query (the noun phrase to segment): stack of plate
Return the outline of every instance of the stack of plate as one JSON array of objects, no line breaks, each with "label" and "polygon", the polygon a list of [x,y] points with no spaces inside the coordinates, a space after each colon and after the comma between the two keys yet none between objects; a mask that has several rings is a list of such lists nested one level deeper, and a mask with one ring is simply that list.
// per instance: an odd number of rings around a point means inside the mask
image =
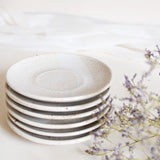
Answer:
[{"label": "stack of plate", "polygon": [[67,144],[80,142],[90,138],[90,132],[96,131],[103,124],[98,121],[103,118],[103,115],[107,113],[108,109],[107,104],[107,100],[109,96],[109,90],[111,78],[111,71],[105,64],[93,58],[89,57],[71,54],[48,54],[27,58],[13,65],[7,72],[6,99],[8,110],[8,124],[17,134],[29,140],[40,143],[47,144]]}]

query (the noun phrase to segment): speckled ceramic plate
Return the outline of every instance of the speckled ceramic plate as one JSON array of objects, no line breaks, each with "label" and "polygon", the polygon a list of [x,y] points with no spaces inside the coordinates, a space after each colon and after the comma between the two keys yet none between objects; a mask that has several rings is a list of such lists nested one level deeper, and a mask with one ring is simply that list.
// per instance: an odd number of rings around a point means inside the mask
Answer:
[{"label": "speckled ceramic plate", "polygon": [[31,133],[20,128],[15,124],[8,118],[7,120],[10,127],[16,134],[24,138],[33,142],[38,143],[50,145],[63,145],[79,143],[91,139],[92,135],[91,135],[88,133],[81,135],[76,136],[60,137],[43,136],[36,134]]},{"label": "speckled ceramic plate", "polygon": [[80,101],[72,103],[56,103],[44,102],[31,99],[23,96],[19,94],[14,91],[8,86],[6,86],[6,94],[13,100],[19,104],[20,104],[28,108],[34,109],[42,111],[60,112],[65,112],[78,111],[85,110],[89,108],[91,108],[95,106],[99,105],[105,101],[109,95],[109,88],[102,93],[104,94],[101,94],[96,97],[89,99],[88,99],[84,101]]},{"label": "speckled ceramic plate", "polygon": [[101,62],[96,59],[89,57],[80,55],[63,53],[56,54],[48,54],[27,58],[15,64],[8,70],[6,80],[7,78],[7,83],[12,89],[21,94],[27,97],[38,100],[50,102],[73,102],[83,100],[94,97],[103,92],[107,89],[111,80],[111,72],[108,66]]},{"label": "speckled ceramic plate", "polygon": [[11,115],[18,120],[26,124],[36,127],[48,129],[64,129],[80,127],[87,125],[99,120],[99,119],[103,117],[104,114],[106,114],[109,108],[107,107],[103,110],[98,113],[98,114],[91,116],[90,116],[83,118],[67,120],[50,120],[38,118],[33,118],[35,117],[28,116],[15,110],[15,109],[8,105],[8,111],[10,114]]},{"label": "speckled ceramic plate", "polygon": [[22,122],[21,122],[10,115],[8,115],[10,120],[16,125],[20,128],[21,128],[29,132],[40,135],[45,136],[49,136],[62,137],[71,136],[75,136],[91,132],[96,129],[97,129],[102,126],[103,122],[102,124],[103,121],[100,122],[102,123],[96,122],[95,122],[85,126],[71,129],[70,128],[66,129],[58,130],[59,129],[54,130],[56,129],[46,129],[35,127],[25,124]]},{"label": "speckled ceramic plate", "polygon": [[67,120],[71,119],[69,120],[75,119],[82,118],[94,115],[100,111],[104,110],[106,108],[107,104],[107,99],[102,103],[100,105],[96,106],[91,109],[86,110],[82,112],[78,111],[74,112],[51,112],[41,111],[33,109],[30,109],[23,106],[15,102],[11,99],[8,97],[6,97],[6,101],[8,104],[9,105],[16,110],[26,115],[32,116],[33,117],[45,119],[60,120]]}]

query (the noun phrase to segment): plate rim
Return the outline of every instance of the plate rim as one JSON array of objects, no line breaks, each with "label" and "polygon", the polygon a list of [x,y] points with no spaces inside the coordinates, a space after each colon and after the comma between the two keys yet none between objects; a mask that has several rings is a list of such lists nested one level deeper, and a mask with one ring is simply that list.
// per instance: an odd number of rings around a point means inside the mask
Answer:
[{"label": "plate rim", "polygon": [[[93,100],[90,102],[88,102],[77,105],[72,105],[72,104],[68,106],[67,105],[59,106],[61,107],[56,107],[54,103],[50,102],[47,102],[39,101],[25,97],[22,95],[21,95],[15,91],[11,88],[9,86],[9,89],[6,88],[6,95],[8,95],[11,99],[20,104],[24,106],[32,109],[36,109],[42,111],[50,111],[55,112],[53,111],[63,112],[78,111],[90,108],[96,105],[98,105],[103,102],[103,99],[106,99],[110,94],[110,87],[109,87],[103,92],[107,92],[106,93],[98,95],[99,98],[95,99],[97,100]],[[42,105],[38,104],[36,103],[42,103]],[[28,102],[31,100],[33,102]],[[19,97],[17,97],[18,94]],[[17,95],[15,95],[16,93]],[[50,105],[47,105],[48,104]],[[53,106],[55,107],[52,107]]]},{"label": "plate rim", "polygon": [[[53,115],[51,114],[49,115],[41,113],[36,113],[34,110],[34,112],[27,110],[28,108],[19,104],[10,98],[6,97],[6,103],[13,108],[19,112],[21,112],[21,113],[32,117],[45,119],[60,120],[69,120],[83,118],[90,116],[91,116],[98,113],[100,111],[105,109],[106,108],[107,108],[108,99],[110,97],[107,97],[107,98],[104,102],[103,104],[103,101],[101,105],[97,105],[97,108],[95,108],[92,110],[87,111],[83,113],[78,113],[71,115]],[[94,107],[96,107],[95,105]]]},{"label": "plate rim", "polygon": [[[39,122],[33,121],[34,120],[29,120],[25,118],[26,117],[31,117],[17,111],[14,111],[14,109],[10,107],[10,109],[8,106],[8,113],[10,114],[17,119],[22,122],[29,125],[36,127],[47,129],[60,129],[75,128],[84,126],[90,124],[94,122],[99,121],[99,119],[103,117],[103,115],[107,113],[109,108],[107,107],[104,111],[104,113],[102,113],[97,117],[95,116],[86,120],[81,121],[79,122],[64,124],[57,124],[51,123],[53,124],[47,124]],[[24,117],[22,116],[26,116]],[[16,113],[17,112],[19,113]]]},{"label": "plate rim", "polygon": [[32,133],[37,134],[44,136],[52,136],[61,137],[74,136],[83,134],[87,133],[91,133],[93,130],[97,129],[103,125],[100,123],[95,124],[87,128],[81,130],[68,132],[60,133],[62,132],[52,132],[42,131],[43,129],[42,127],[41,130],[38,131],[38,127],[37,129],[33,129],[37,127],[29,126],[28,124],[24,124],[24,123],[18,120],[17,120],[9,114],[8,115],[9,118],[12,122],[13,123],[19,127],[27,131]]},{"label": "plate rim", "polygon": [[11,130],[15,132],[13,133],[15,133],[21,137],[23,137],[25,139],[29,140],[29,141],[41,144],[52,145],[66,145],[79,143],[90,140],[92,137],[92,135],[90,134],[83,137],[73,139],[69,140],[48,140],[39,138],[32,135],[30,135],[26,133],[24,133],[26,132],[20,129],[10,121],[8,117],[7,118],[7,122]]}]

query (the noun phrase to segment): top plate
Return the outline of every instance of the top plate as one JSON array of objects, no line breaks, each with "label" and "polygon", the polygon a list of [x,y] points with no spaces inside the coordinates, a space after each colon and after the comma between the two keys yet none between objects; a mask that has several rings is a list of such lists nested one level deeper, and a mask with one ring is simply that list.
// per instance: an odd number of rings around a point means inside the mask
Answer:
[{"label": "top plate", "polygon": [[38,100],[52,102],[71,102],[84,100],[95,96],[101,93],[107,89],[111,80],[111,72],[108,66],[99,61],[95,59],[90,57],[72,54],[67,54],[59,53],[57,54],[50,54],[37,56],[28,58],[21,61],[15,64],[8,70],[7,75],[7,82],[10,87],[17,92],[27,97]]}]

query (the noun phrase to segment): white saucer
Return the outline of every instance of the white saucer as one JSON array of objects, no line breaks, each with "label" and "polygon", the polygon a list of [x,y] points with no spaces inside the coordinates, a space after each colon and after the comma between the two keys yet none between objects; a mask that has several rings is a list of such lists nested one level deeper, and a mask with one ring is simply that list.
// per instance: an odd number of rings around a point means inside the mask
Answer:
[{"label": "white saucer", "polygon": [[93,124],[88,125],[85,127],[81,127],[74,129],[68,129],[70,128],[63,130],[58,130],[44,129],[31,126],[25,124],[17,120],[13,117],[10,115],[8,115],[10,120],[20,128],[21,128],[29,132],[40,135],[45,136],[53,136],[57,137],[74,136],[79,135],[92,132],[94,130],[99,128],[102,124],[102,123],[97,122],[91,123]]},{"label": "white saucer", "polygon": [[25,97],[17,93],[10,88],[11,87],[6,86],[6,93],[11,99],[20,104],[24,106],[29,108],[43,111],[60,112],[65,112],[78,111],[83,110],[99,105],[105,101],[109,95],[109,88],[106,89],[104,93],[97,96],[96,98],[92,99],[88,99],[84,101],[71,103],[52,103],[39,101],[28,98]]},{"label": "white saucer", "polygon": [[36,143],[51,145],[65,145],[78,143],[89,140],[90,138],[91,140],[92,135],[88,134],[84,134],[83,136],[78,136],[74,137],[76,136],[64,137],[63,139],[59,139],[59,137],[42,136],[28,132],[20,128],[10,121],[9,117],[7,120],[10,127],[14,132],[26,139]]},{"label": "white saucer", "polygon": [[92,123],[99,120],[99,119],[103,117],[103,115],[107,113],[109,108],[107,107],[97,115],[87,117],[87,118],[76,119],[70,120],[48,120],[44,119],[36,118],[29,116],[26,115],[19,112],[12,108],[13,107],[8,106],[8,110],[9,114],[18,120],[26,124],[36,127],[48,129],[62,129],[75,128],[84,126]]},{"label": "white saucer", "polygon": [[6,97],[6,101],[9,105],[10,106],[16,110],[26,115],[32,116],[32,117],[45,119],[60,120],[65,120],[81,118],[94,115],[95,114],[104,109],[107,105],[107,100],[103,101],[105,102],[97,106],[93,107],[93,109],[92,110],[88,109],[90,110],[85,110],[85,112],[78,112],[80,111],[76,112],[48,112],[36,110],[27,108],[17,103],[10,99],[11,98]]},{"label": "white saucer", "polygon": [[57,54],[48,54],[27,58],[15,64],[8,70],[6,80],[7,78],[7,84],[15,91],[27,97],[38,100],[50,102],[73,102],[88,99],[93,97],[105,91],[108,87],[111,80],[111,72],[108,66],[101,62],[96,59],[90,57],[79,55],[63,53],[59,53]]}]

